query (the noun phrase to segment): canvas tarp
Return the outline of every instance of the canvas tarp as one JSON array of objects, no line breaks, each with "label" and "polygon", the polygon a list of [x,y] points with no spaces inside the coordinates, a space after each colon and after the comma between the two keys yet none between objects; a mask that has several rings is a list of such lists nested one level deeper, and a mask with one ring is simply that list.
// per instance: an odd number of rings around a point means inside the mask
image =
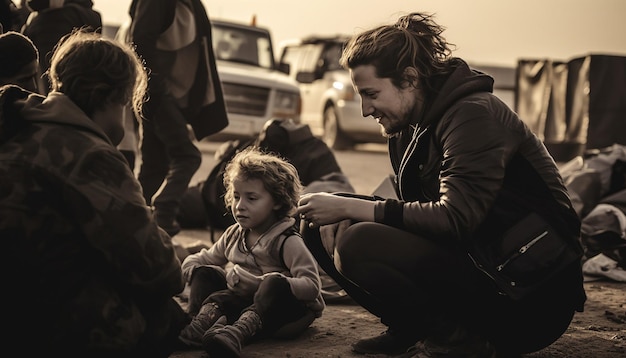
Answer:
[{"label": "canvas tarp", "polygon": [[609,55],[591,54],[586,56],[574,58],[566,62],[547,59],[523,59],[518,62],[516,74],[516,92],[515,109],[520,116],[543,141],[557,161],[566,161],[582,153],[587,149],[603,148],[616,144],[626,144],[626,57]]}]

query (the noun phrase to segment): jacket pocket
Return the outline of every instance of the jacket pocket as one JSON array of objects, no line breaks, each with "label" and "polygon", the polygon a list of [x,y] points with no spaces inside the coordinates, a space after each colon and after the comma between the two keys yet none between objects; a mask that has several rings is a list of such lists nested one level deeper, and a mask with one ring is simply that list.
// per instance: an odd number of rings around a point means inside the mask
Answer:
[{"label": "jacket pocket", "polygon": [[562,236],[546,221],[536,213],[530,213],[508,230],[498,239],[487,245],[473,247],[470,251],[470,256],[477,267],[493,280],[501,293],[509,296],[513,299],[522,299],[539,288],[553,277],[575,261],[581,259],[582,254],[577,245],[575,240]]}]

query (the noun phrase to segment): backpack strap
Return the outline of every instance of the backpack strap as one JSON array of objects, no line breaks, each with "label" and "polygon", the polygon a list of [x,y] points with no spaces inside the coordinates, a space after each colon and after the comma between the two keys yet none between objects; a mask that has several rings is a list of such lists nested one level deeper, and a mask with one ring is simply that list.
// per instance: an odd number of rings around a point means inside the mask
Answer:
[{"label": "backpack strap", "polygon": [[295,226],[291,226],[281,233],[279,238],[280,242],[279,253],[281,264],[285,269],[289,269],[288,268],[285,263],[284,258],[284,245],[288,238],[295,236],[302,237],[300,233],[296,228]]}]

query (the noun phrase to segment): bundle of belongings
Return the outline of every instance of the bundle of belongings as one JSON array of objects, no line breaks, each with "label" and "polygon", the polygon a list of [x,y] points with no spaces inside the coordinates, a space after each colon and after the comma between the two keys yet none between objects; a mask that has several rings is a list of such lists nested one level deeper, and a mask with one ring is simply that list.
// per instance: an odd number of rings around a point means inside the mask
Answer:
[{"label": "bundle of belongings", "polygon": [[601,149],[587,150],[583,156],[579,156],[560,166],[560,171],[567,187],[577,212],[582,221],[581,234],[585,252],[583,267],[583,272],[587,281],[602,279],[608,279],[620,282],[626,282],[626,146],[615,144],[610,147]]},{"label": "bundle of belongings", "polygon": [[[216,242],[215,231],[221,231],[236,222],[231,213],[225,206],[224,201],[225,188],[223,182],[223,172],[228,162],[240,151],[250,146],[256,146],[264,151],[276,154],[290,162],[297,170],[306,193],[313,192],[337,192],[354,193],[354,189],[347,177],[342,171],[331,149],[320,139],[313,135],[308,125],[296,124],[292,119],[271,119],[266,122],[262,130],[256,137],[245,140],[236,140],[225,142],[215,153],[217,162],[205,180],[189,187],[182,200],[180,212],[177,219],[183,229],[198,228],[209,229],[211,233],[211,241]],[[328,301],[342,299],[348,295],[327,275],[320,269],[323,296]]]}]

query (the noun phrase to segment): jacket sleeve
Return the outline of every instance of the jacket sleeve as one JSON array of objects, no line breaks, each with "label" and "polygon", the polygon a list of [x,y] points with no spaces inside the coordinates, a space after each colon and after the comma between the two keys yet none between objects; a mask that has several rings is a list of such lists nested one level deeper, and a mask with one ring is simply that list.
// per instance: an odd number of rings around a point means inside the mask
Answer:
[{"label": "jacket sleeve", "polygon": [[226,247],[229,240],[233,235],[236,225],[230,226],[210,248],[202,250],[194,254],[189,255],[183,260],[182,267],[183,274],[186,282],[190,282],[194,271],[197,267],[206,266],[216,266],[221,267],[225,266],[228,262],[226,255]]},{"label": "jacket sleeve", "polygon": [[288,267],[292,277],[287,277],[288,282],[295,297],[303,301],[312,301],[316,299],[320,293],[321,287],[321,282],[316,261],[305,245],[303,240],[296,234],[285,239],[283,250],[283,256],[285,264]]},{"label": "jacket sleeve", "polygon": [[131,18],[131,25],[129,31],[131,41],[135,46],[137,52],[145,62],[149,70],[149,77],[150,97],[155,101],[160,101],[160,96],[168,91],[165,79],[171,70],[172,62],[171,55],[167,55],[157,49],[157,42],[160,36],[172,23],[174,19],[177,0],[135,0],[132,7]]},{"label": "jacket sleeve", "polygon": [[184,286],[180,265],[170,238],[154,221],[152,214],[143,197],[140,185],[119,152],[115,152],[114,148],[104,150],[100,147],[85,155],[71,177],[71,186],[66,190],[65,199],[80,216],[75,219],[80,222],[90,246],[101,253],[108,266],[101,269],[116,282],[121,282],[135,297],[148,298],[156,296],[167,297],[181,292]]}]

